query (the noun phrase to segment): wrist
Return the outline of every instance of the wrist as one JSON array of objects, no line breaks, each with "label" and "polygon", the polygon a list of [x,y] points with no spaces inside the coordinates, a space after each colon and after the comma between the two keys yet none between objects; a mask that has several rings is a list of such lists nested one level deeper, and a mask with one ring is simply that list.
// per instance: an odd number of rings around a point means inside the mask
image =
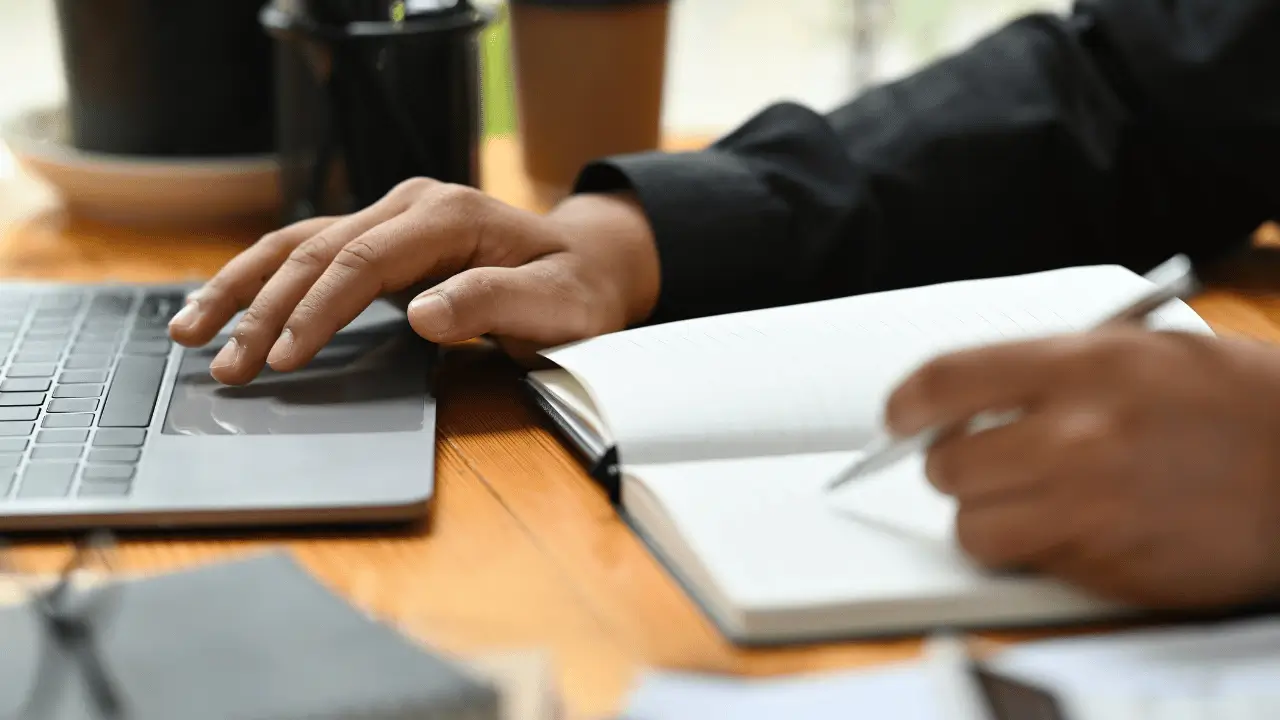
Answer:
[{"label": "wrist", "polygon": [[547,216],[567,230],[573,250],[587,260],[587,271],[594,276],[586,279],[600,283],[602,291],[613,296],[625,325],[636,324],[649,318],[657,305],[661,285],[659,256],[653,230],[638,200],[632,193],[577,194],[565,200]]}]

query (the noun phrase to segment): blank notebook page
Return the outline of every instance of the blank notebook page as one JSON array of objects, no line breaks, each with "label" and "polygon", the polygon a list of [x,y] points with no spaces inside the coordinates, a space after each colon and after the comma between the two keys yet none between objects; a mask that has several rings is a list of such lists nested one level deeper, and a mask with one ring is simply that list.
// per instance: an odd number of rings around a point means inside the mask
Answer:
[{"label": "blank notebook page", "polygon": [[[927,359],[945,350],[1086,328],[1151,287],[1147,280],[1123,268],[1100,265],[988,280],[966,281],[681,322],[621,332],[549,351],[547,357],[575,374],[591,394],[628,464],[673,462],[688,459],[816,452],[859,447],[869,441],[878,428],[884,399],[902,377]],[[1175,302],[1162,310],[1157,324],[1201,331],[1207,328],[1187,306]]]},{"label": "blank notebook page", "polygon": [[[700,567],[682,567],[683,572],[711,579],[715,596],[740,611],[773,611],[824,612],[823,608],[857,603],[865,612],[907,619],[917,612],[923,618],[937,611],[928,607],[942,599],[992,597],[1017,605],[1033,595],[1039,602],[1049,598],[1062,606],[1091,605],[1074,592],[1053,582],[988,576],[967,560],[948,538],[937,538],[867,521],[832,505],[823,481],[852,457],[846,453],[815,454],[664,464],[628,468],[623,503],[629,509],[646,504],[633,493],[646,492],[663,517],[644,523],[651,541],[670,558],[679,555]],[[901,481],[911,482],[913,469],[903,464]],[[683,547],[662,545],[676,538]]]}]

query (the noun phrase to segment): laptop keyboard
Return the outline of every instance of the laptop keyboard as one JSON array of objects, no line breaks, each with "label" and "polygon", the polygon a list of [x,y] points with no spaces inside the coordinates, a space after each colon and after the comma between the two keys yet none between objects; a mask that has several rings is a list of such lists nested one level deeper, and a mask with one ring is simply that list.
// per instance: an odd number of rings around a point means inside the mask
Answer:
[{"label": "laptop keyboard", "polygon": [[183,302],[182,294],[112,290],[23,293],[0,290],[0,503],[74,497],[121,497],[129,495],[172,345],[168,338],[167,323]]}]

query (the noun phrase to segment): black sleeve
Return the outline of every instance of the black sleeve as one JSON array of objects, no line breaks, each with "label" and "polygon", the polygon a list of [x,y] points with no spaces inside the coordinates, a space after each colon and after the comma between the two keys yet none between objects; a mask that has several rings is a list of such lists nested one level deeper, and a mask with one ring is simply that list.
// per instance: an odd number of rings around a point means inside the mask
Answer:
[{"label": "black sleeve", "polygon": [[1207,262],[1246,243],[1251,232],[1280,209],[1280,0],[1099,0],[1080,3],[1068,17],[1034,15],[1012,23],[969,48],[898,82],[879,87],[826,115],[790,103],[770,107],[705,151],[682,154],[651,153],[611,158],[588,166],[579,178],[578,191],[633,189],[646,209],[658,240],[663,284],[656,321],[777,305],[955,279],[1011,274],[1076,264],[1120,263],[1142,272],[1180,250]]}]

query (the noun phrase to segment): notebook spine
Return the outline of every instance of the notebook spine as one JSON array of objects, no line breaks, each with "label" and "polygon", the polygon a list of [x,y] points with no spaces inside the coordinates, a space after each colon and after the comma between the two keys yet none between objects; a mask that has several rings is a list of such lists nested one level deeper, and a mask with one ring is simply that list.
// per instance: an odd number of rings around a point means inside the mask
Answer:
[{"label": "notebook spine", "polygon": [[550,421],[550,428],[575,455],[583,466],[588,475],[604,489],[611,504],[618,506],[621,501],[621,475],[619,455],[616,446],[611,445],[603,449],[596,448],[587,438],[583,438],[558,410],[548,402],[527,379],[525,382],[526,394],[530,397],[542,416]]}]

